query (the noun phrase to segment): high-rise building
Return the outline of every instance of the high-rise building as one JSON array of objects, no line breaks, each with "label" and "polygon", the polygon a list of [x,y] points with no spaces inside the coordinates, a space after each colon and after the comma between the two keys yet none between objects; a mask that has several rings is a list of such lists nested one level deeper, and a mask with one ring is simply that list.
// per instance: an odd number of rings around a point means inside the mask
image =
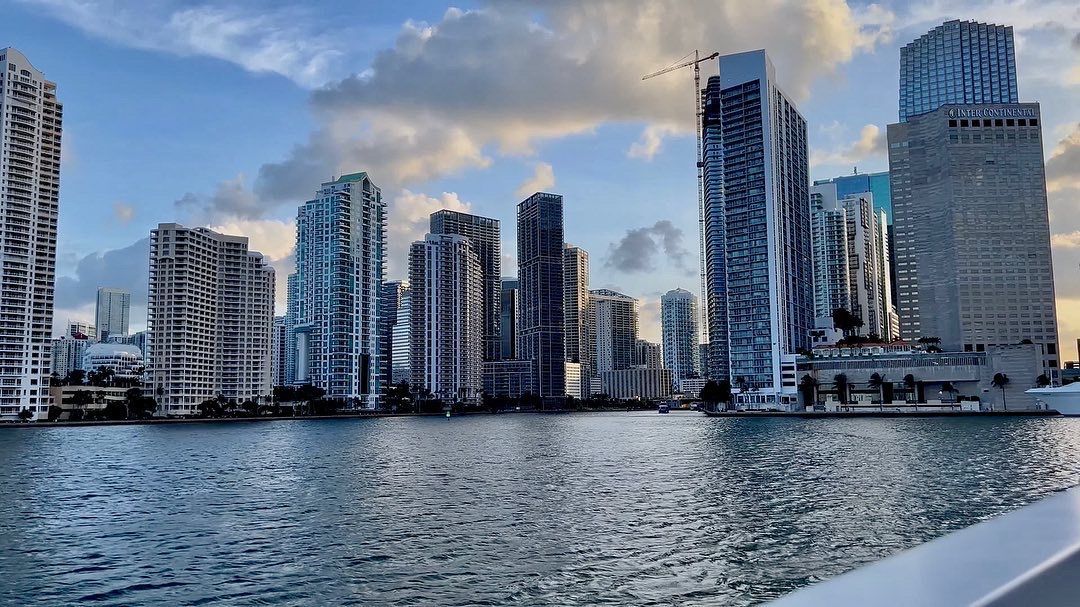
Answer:
[{"label": "high-rise building", "polygon": [[159,413],[165,415],[188,415],[196,413],[201,402],[222,397],[237,404],[271,396],[271,352],[275,283],[274,269],[260,253],[249,250],[247,237],[224,235],[205,228],[187,228],[175,223],[163,223],[151,231],[148,303],[148,371],[150,388],[158,400]]},{"label": "high-rise building", "polygon": [[815,327],[828,329],[835,326],[833,315],[839,308],[851,313],[862,325],[853,329],[853,334],[876,337],[890,341],[899,336],[898,319],[892,299],[888,238],[885,212],[877,209],[869,192],[838,197],[837,184],[830,182],[812,186],[810,203],[813,241]]},{"label": "high-rise building", "polygon": [[699,314],[696,296],[684,289],[676,288],[665,293],[661,298],[661,313],[662,347],[664,367],[671,370],[674,381],[699,377],[701,373],[701,362],[699,358],[699,335],[698,324]]},{"label": "high-rise building", "polygon": [[501,235],[500,220],[444,209],[430,215],[430,234],[455,234],[469,237],[479,258],[483,277],[483,288],[482,292],[484,335],[483,357],[485,361],[497,360],[501,357],[500,333],[501,315]]},{"label": "high-rise building", "polygon": [[634,347],[634,355],[632,367],[653,368],[664,368],[661,344],[642,339],[636,339]]},{"label": "high-rise building", "polygon": [[66,336],[53,340],[51,346],[51,373],[62,379],[75,370],[86,370],[83,365],[85,351],[96,342],[81,334],[77,336]]},{"label": "high-rise building", "polygon": [[564,321],[566,328],[565,340],[567,361],[573,363],[581,363],[583,372],[588,375],[591,363],[591,352],[588,329],[586,320],[589,298],[589,257],[587,251],[579,247],[568,244],[564,250]]},{"label": "high-rise building", "polygon": [[390,363],[391,371],[391,385],[397,385],[404,383],[409,384],[412,378],[411,373],[411,308],[412,297],[411,288],[407,287],[400,293],[397,305],[395,321],[391,331],[391,338],[392,342]]},{"label": "high-rise building", "polygon": [[564,254],[563,199],[561,195],[537,192],[517,205],[518,278],[520,286],[518,347],[520,359],[532,361],[534,376],[533,388],[545,406],[561,407],[565,401],[565,358],[564,289]]},{"label": "high-rise building", "polygon": [[286,320],[285,316],[274,316],[273,323],[271,345],[271,378],[272,386],[276,387],[287,385],[285,380],[287,364],[287,333]]},{"label": "high-rise building", "polygon": [[62,106],[56,96],[56,84],[47,80],[18,50],[9,47],[0,50],[0,204],[3,218],[0,222],[0,304],[4,310],[0,320],[0,419],[12,419],[25,409],[39,418],[45,417],[50,403],[48,388],[53,310],[61,144]]},{"label": "high-rise building", "polygon": [[110,335],[127,336],[129,329],[129,322],[131,294],[126,290],[102,287],[97,290],[96,311],[96,324],[98,335],[101,341],[106,341]]},{"label": "high-rise building", "polygon": [[392,360],[394,349],[394,327],[397,321],[399,308],[402,299],[409,290],[408,281],[386,281],[382,283],[380,292],[379,323],[382,369],[381,388],[384,392],[394,384]]},{"label": "high-rise building", "polygon": [[900,49],[899,122],[905,122],[914,116],[933,111],[947,104],[968,104],[1015,103],[1019,102],[1012,27],[968,21],[953,20],[943,23]]},{"label": "high-rise building", "polygon": [[411,370],[413,391],[426,392],[445,402],[477,402],[483,387],[483,304],[484,276],[476,247],[470,238],[455,234],[429,234],[426,239],[412,244],[409,257],[409,276],[411,296]]},{"label": "high-rise building", "polygon": [[1048,374],[1059,365],[1059,357],[1040,110],[1037,103],[946,106],[888,126],[890,171],[892,175],[901,338],[938,337],[944,351],[983,351],[990,346],[1015,344],[1027,339],[1043,346]]},{"label": "high-rise building", "polygon": [[518,359],[518,349],[517,344],[519,321],[519,280],[504,277],[501,282],[501,299],[500,342],[501,360],[513,360]]},{"label": "high-rise building", "polygon": [[709,376],[715,379],[728,378],[741,389],[737,399],[744,406],[794,406],[798,400],[792,369],[794,352],[807,346],[813,315],[807,128],[804,118],[777,84],[774,68],[763,49],[719,57],[720,76],[711,77],[703,94],[704,249],[709,352]]},{"label": "high-rise building", "polygon": [[593,359],[594,365],[592,370],[594,374],[605,371],[627,369],[635,365],[635,347],[638,337],[638,322],[637,299],[609,289],[589,290],[589,307],[588,312],[589,340],[594,346]]},{"label": "high-rise building", "polygon": [[289,342],[294,349],[293,384],[310,384],[324,390],[327,398],[343,400],[347,407],[376,409],[381,388],[380,334],[378,325],[380,292],[385,272],[386,230],[387,209],[379,189],[364,172],[345,175],[322,184],[315,197],[299,206],[297,224],[296,279],[290,278]]},{"label": "high-rise building", "polygon": [[89,339],[93,341],[97,341],[98,333],[95,325],[85,321],[73,321],[69,320],[67,324],[68,326],[66,336],[74,338],[85,339]]}]

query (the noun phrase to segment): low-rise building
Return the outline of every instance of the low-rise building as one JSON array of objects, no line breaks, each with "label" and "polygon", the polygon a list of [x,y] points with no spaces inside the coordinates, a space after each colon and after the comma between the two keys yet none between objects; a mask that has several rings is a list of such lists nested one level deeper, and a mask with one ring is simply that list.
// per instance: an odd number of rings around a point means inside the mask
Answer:
[{"label": "low-rise building", "polygon": [[582,363],[567,362],[565,371],[566,377],[566,388],[567,396],[579,399],[584,397],[583,391],[582,372]]},{"label": "low-rise building", "polygon": [[688,398],[698,398],[701,392],[708,380],[704,378],[696,377],[689,377],[691,378],[675,379],[677,391]]},{"label": "low-rise building", "polygon": [[144,371],[143,354],[138,348],[132,345],[117,343],[96,343],[87,348],[83,356],[83,363],[82,368],[88,371],[104,368],[112,371],[115,379],[132,381],[141,378]]},{"label": "low-rise building", "polygon": [[483,392],[492,397],[516,399],[527,393],[535,393],[533,382],[533,371],[532,362],[528,360],[504,360],[500,361],[487,361],[483,363]]},{"label": "low-rise building", "polygon": [[[1035,386],[1042,369],[1043,352],[1040,344],[1025,344],[987,347],[983,352],[927,352],[902,342],[891,344],[868,344],[855,347],[826,347],[813,349],[811,357],[799,356],[797,365],[800,387],[800,402],[806,406],[817,404],[828,409],[870,407],[936,406],[957,409],[967,408],[978,410],[1035,409],[1035,400],[1023,391]],[[993,383],[997,373],[1009,378],[1003,390]],[[810,384],[816,382],[816,397],[812,396]]]},{"label": "low-rise building", "polygon": [[659,368],[636,367],[634,368],[605,371],[599,373],[601,392],[615,399],[654,399],[670,397],[672,392],[672,378],[670,370]]}]

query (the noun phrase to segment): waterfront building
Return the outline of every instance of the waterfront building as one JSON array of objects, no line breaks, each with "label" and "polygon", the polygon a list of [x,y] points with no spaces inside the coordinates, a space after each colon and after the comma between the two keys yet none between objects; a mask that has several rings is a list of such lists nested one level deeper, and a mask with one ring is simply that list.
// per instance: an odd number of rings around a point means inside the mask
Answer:
[{"label": "waterfront building", "polygon": [[699,398],[702,390],[709,380],[699,377],[689,377],[691,378],[674,379],[677,392],[683,394],[685,398],[694,399]]},{"label": "waterfront building", "polygon": [[582,380],[582,367],[581,363],[568,362],[565,363],[566,367],[565,375],[566,379],[566,396],[578,399],[584,398],[584,388]]},{"label": "waterfront building", "polygon": [[528,360],[504,360],[483,362],[483,391],[492,397],[501,398],[518,399],[527,394],[535,394],[535,389],[533,385],[534,374],[532,362]]},{"label": "waterfront building", "polygon": [[381,388],[384,394],[394,384],[392,359],[394,350],[394,327],[397,321],[401,301],[409,289],[408,281],[383,281],[380,290],[379,315],[378,321],[380,340],[382,368]]},{"label": "waterfront building", "polygon": [[699,333],[698,324],[699,314],[696,296],[684,289],[678,288],[669,291],[661,297],[661,318],[663,367],[671,370],[674,380],[678,382],[684,379],[701,377],[701,363],[699,357]]},{"label": "waterfront building", "polygon": [[0,50],[0,204],[4,217],[0,225],[0,305],[4,306],[0,320],[0,419],[14,419],[23,409],[33,413],[36,419],[46,417],[50,399],[48,392],[54,288],[63,106],[56,97],[56,84],[48,80],[18,50],[9,47]]},{"label": "waterfront building", "polygon": [[136,332],[130,335],[123,336],[119,335],[110,335],[105,343],[113,343],[133,346],[139,350],[142,354],[143,362],[144,367],[146,364],[146,330]]},{"label": "waterfront building", "polygon": [[637,299],[609,289],[599,289],[589,291],[589,307],[588,314],[590,341],[594,346],[594,358],[595,372],[625,369],[632,367],[635,363],[635,349],[638,333]]},{"label": "waterfront building", "polygon": [[632,366],[650,368],[664,368],[662,350],[661,344],[652,342],[642,339],[635,340],[633,360]]},{"label": "waterfront building", "polygon": [[151,233],[147,325],[147,346],[148,388],[158,400],[158,413],[164,415],[189,415],[197,413],[199,403],[221,397],[236,404],[271,396],[271,345],[273,322],[275,279],[273,268],[262,254],[249,250],[247,237],[221,234],[206,228],[187,228],[175,223],[161,223]]},{"label": "waterfront building", "polygon": [[81,368],[87,371],[96,371],[103,368],[113,371],[113,379],[133,381],[141,378],[144,370],[143,354],[136,346],[117,343],[95,343],[86,348],[83,354],[83,360]]},{"label": "waterfront building", "polygon": [[1012,27],[969,21],[952,20],[938,26],[900,49],[899,123],[907,122],[911,117],[933,111],[946,104],[983,104],[998,103],[1013,104],[1018,102],[1016,62]]},{"label": "waterfront building", "polygon": [[785,358],[807,345],[813,310],[807,131],[806,121],[777,83],[773,66],[763,49],[719,57],[719,76],[710,77],[703,94],[704,252],[706,283],[705,300],[709,348],[708,375],[715,379],[727,378],[744,386],[735,399],[753,407],[787,407],[796,404],[797,396],[784,374]]},{"label": "waterfront building", "polygon": [[51,365],[50,372],[62,379],[75,370],[85,370],[84,363],[84,355],[87,349],[96,342],[81,334],[66,336],[53,340],[51,346]]},{"label": "waterfront building", "polygon": [[898,305],[902,338],[911,342],[925,336],[940,338],[942,350],[980,352],[987,348],[1030,340],[1043,347],[1045,372],[1052,377],[1060,361],[1055,306],[1040,109],[1037,103],[1000,105],[947,105],[888,127],[889,157],[895,215]]},{"label": "waterfront building", "polygon": [[[49,391],[52,403],[56,406],[61,408],[62,412],[58,418],[59,421],[73,420],[72,413],[78,410],[81,417],[87,411],[99,411],[105,409],[109,403],[125,403],[127,399],[127,392],[130,388],[126,384],[111,386],[73,385],[60,385],[50,386]],[[90,396],[88,404],[81,404],[82,400],[76,398],[76,393],[83,393]]]},{"label": "waterfront building", "polygon": [[483,322],[483,356],[485,361],[498,360],[501,355],[501,261],[501,229],[499,220],[451,210],[443,209],[430,215],[430,234],[455,234],[468,237],[472,243],[480,262],[483,283],[482,290]]},{"label": "waterfront building", "polygon": [[890,341],[899,336],[898,318],[893,305],[889,257],[889,245],[884,211],[876,209],[871,194],[867,192],[839,197],[835,183],[824,183],[812,186],[810,199],[813,251],[815,329],[828,329],[834,327],[833,312],[841,308],[849,312],[863,324],[853,329],[854,334],[881,338]]},{"label": "waterfront building", "polygon": [[300,303],[299,282],[297,273],[292,273],[287,278],[286,290],[285,339],[285,369],[283,385],[289,386],[301,384],[296,381],[297,362],[300,357],[296,328],[298,324]]},{"label": "waterfront building", "polygon": [[579,247],[567,244],[564,253],[564,320],[566,328],[565,342],[566,346],[566,361],[581,364],[584,373],[588,374],[592,360],[587,319],[589,299],[589,257],[587,251]]},{"label": "waterfront building", "polygon": [[96,324],[99,340],[106,341],[110,335],[127,336],[129,329],[129,323],[131,296],[130,292],[122,289],[102,287],[98,289],[96,303]]},{"label": "waterfront building", "polygon": [[519,321],[519,282],[515,279],[503,278],[501,282],[501,299],[500,342],[501,360],[512,360],[518,358],[517,340]]},{"label": "waterfront building", "polygon": [[392,385],[409,384],[412,378],[411,371],[411,306],[412,298],[411,289],[407,287],[400,293],[397,304],[396,317],[391,332],[391,356],[390,360]]},{"label": "waterfront building", "polygon": [[444,402],[478,402],[481,394],[484,338],[483,303],[484,276],[477,249],[470,238],[454,234],[428,234],[424,241],[413,242],[410,250],[409,263],[411,334],[410,339],[412,387],[416,393],[427,393]]},{"label": "waterfront building", "polygon": [[286,320],[285,316],[274,316],[273,321],[271,344],[271,382],[273,387],[283,386],[287,384],[285,380],[287,361],[287,333]]},{"label": "waterfront building", "polygon": [[656,399],[669,398],[672,394],[673,381],[670,370],[660,368],[636,367],[625,369],[600,371],[599,376],[601,392],[613,398],[622,400],[639,399]]},{"label": "waterfront building", "polygon": [[344,401],[347,408],[377,409],[381,389],[382,369],[378,308],[385,269],[387,209],[380,190],[364,172],[345,175],[321,185],[314,198],[299,206],[297,220],[296,278],[290,278],[289,340],[293,358],[293,385],[310,384],[324,390],[327,398]]},{"label": "waterfront building", "polygon": [[564,261],[563,200],[561,195],[537,192],[517,205],[518,278],[520,287],[518,345],[520,358],[533,362],[534,381],[533,386],[544,406],[561,407],[565,399],[565,333],[563,293]]},{"label": "waterfront building", "polygon": [[[800,383],[807,375],[818,383],[816,401],[830,409],[841,407],[877,409],[883,406],[920,407],[924,410],[931,406],[977,410],[1030,409],[1035,407],[1035,399],[1024,391],[1033,387],[1042,371],[1043,348],[1036,344],[1019,344],[991,346],[980,352],[926,352],[903,341],[893,344],[869,344],[853,347],[823,347],[814,349],[811,357],[799,356],[797,364]],[[849,386],[841,404],[835,378],[843,374]],[[1000,372],[1010,379],[1004,391],[993,385],[994,376]],[[799,395],[803,403],[809,405],[810,391],[806,390]],[[872,377],[876,375],[881,380],[879,385]]]}]

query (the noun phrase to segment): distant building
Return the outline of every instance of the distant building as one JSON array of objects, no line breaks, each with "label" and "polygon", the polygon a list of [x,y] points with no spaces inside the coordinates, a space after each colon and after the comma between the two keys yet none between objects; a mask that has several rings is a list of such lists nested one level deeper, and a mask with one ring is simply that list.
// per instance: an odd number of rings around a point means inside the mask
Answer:
[{"label": "distant building", "polygon": [[129,329],[129,324],[131,292],[121,289],[103,287],[98,289],[96,303],[96,325],[99,339],[105,341],[110,335],[127,336]]},{"label": "distant building", "polygon": [[89,371],[94,371],[104,368],[112,371],[115,379],[136,380],[141,378],[144,370],[143,353],[136,347],[132,345],[113,343],[95,343],[88,347],[83,354],[83,360],[82,369]]},{"label": "distant building", "polygon": [[482,391],[483,336],[483,273],[475,245],[466,236],[429,234],[424,241],[413,242],[410,250],[409,264],[411,331],[410,341],[412,386],[417,393],[427,392],[445,402],[478,402]]},{"label": "distant building", "polygon": [[580,363],[566,362],[566,396],[578,399],[584,398],[584,387],[582,381],[582,366]]},{"label": "distant building", "polygon": [[411,371],[411,322],[412,298],[411,289],[407,288],[400,293],[397,305],[396,316],[391,333],[391,385],[409,384],[412,378]]},{"label": "distant building", "polygon": [[580,363],[584,373],[588,374],[592,360],[587,319],[589,299],[589,257],[587,251],[579,247],[567,244],[564,253],[564,320],[566,328],[566,361],[573,363]]},{"label": "distant building", "polygon": [[952,20],[939,25],[900,49],[899,122],[907,122],[911,117],[934,111],[947,104],[1015,103],[1019,102],[1013,31],[1013,27],[969,21]]},{"label": "distant building", "polygon": [[0,264],[0,284],[2,288],[3,312],[0,316],[0,419],[13,419],[25,409],[39,418],[45,418],[51,401],[48,390],[49,362],[53,314],[63,108],[56,96],[56,84],[48,80],[16,48],[0,48],[0,230],[0,248],[3,252]]},{"label": "distant building", "polygon": [[75,370],[85,370],[84,363],[85,350],[96,342],[81,336],[66,336],[52,341],[51,352],[51,373],[63,378]]},{"label": "distant building", "polygon": [[1037,103],[1001,105],[948,105],[888,126],[890,171],[892,175],[901,338],[912,341],[924,336],[940,337],[942,350],[979,352],[991,347],[1033,341],[1045,349],[1044,371],[1052,377],[1061,359],[1058,344],[1040,109]]},{"label": "distant building", "polygon": [[506,360],[502,361],[483,362],[483,391],[491,397],[517,399],[526,394],[535,394],[533,383],[534,374],[531,361],[525,360]]},{"label": "distant building", "polygon": [[563,199],[561,195],[537,192],[517,205],[518,278],[520,283],[518,346],[520,359],[533,361],[534,387],[545,406],[561,407],[565,400],[565,369],[564,268]]},{"label": "distant building", "polygon": [[662,350],[661,344],[652,342],[642,339],[635,340],[633,366],[637,367],[654,368],[664,368]]},{"label": "distant building", "polygon": [[671,397],[673,384],[670,370],[658,368],[641,368],[601,371],[599,375],[601,386],[601,391],[613,398],[622,400],[637,399],[658,399]]},{"label": "distant building", "polygon": [[482,276],[483,356],[485,361],[498,360],[501,355],[501,268],[501,229],[499,220],[446,209],[430,214],[430,234],[454,234],[464,236],[469,238],[479,259]]},{"label": "distant building", "polygon": [[685,289],[678,288],[669,291],[661,297],[661,316],[663,367],[668,368],[677,382],[683,379],[701,377],[701,362],[699,356],[699,337],[698,320],[700,316],[697,303],[697,297]]},{"label": "distant building", "polygon": [[322,184],[314,198],[302,204],[298,210],[297,223],[296,278],[290,277],[289,292],[291,299],[287,316],[294,385],[310,384],[324,390],[327,398],[343,400],[347,407],[377,408],[381,389],[382,369],[379,318],[380,290],[385,274],[387,208],[380,190],[364,172],[345,175]]},{"label": "distant building", "polygon": [[[846,399],[852,406],[866,407],[920,405],[950,405],[959,408],[959,403],[966,401],[974,410],[1030,409],[1035,407],[1035,399],[1024,392],[1035,386],[1036,379],[1041,373],[1042,347],[1036,344],[993,346],[981,352],[953,352],[931,353],[916,349],[905,343],[887,345],[877,344],[848,348],[815,348],[812,357],[798,357],[798,377],[810,376],[818,382],[817,401],[833,408],[845,406],[839,402],[835,377],[843,373],[852,386]],[[1003,398],[1002,391],[991,384],[996,373],[1004,373],[1010,379]],[[883,379],[880,387],[871,386],[871,377],[875,374]],[[805,405],[808,393],[799,395]],[[884,394],[885,404],[880,403]]]},{"label": "distant building", "polygon": [[285,320],[285,316],[274,316],[273,323],[271,345],[271,377],[272,386],[276,387],[286,385],[285,379],[287,362],[286,358],[287,346],[287,329]]},{"label": "distant building", "polygon": [[151,232],[148,309],[148,369],[149,387],[158,399],[158,413],[165,415],[188,415],[196,413],[201,402],[220,397],[238,403],[271,395],[271,346],[274,304],[274,269],[259,252],[249,251],[247,237],[224,235],[205,228],[187,228],[175,223],[163,223]]},{"label": "distant building", "polygon": [[638,331],[637,301],[633,297],[607,289],[599,289],[589,291],[589,308],[588,313],[590,328],[590,341],[595,349],[593,353],[595,372],[627,369],[634,365],[634,357]]},{"label": "distant building", "polygon": [[683,394],[686,398],[695,399],[699,398],[701,392],[708,380],[700,377],[696,378],[692,378],[674,379],[677,392]]},{"label": "distant building", "polygon": [[517,340],[519,321],[519,282],[515,279],[503,278],[501,282],[501,311],[500,334],[501,358],[505,360],[513,360],[518,358]]},{"label": "distant building", "polygon": [[98,337],[96,326],[84,321],[72,321],[68,320],[66,336],[78,339],[88,339],[92,341],[97,341]]},{"label": "distant building", "polygon": [[838,197],[836,183],[825,183],[811,187],[810,201],[813,250],[815,328],[826,329],[834,326],[833,314],[838,309],[844,309],[862,322],[862,326],[854,329],[854,334],[865,336],[872,335],[888,341],[899,337],[898,317],[893,304],[889,255],[889,243],[885,213],[875,208],[870,192]]},{"label": "distant building", "polygon": [[397,321],[401,301],[409,291],[408,281],[383,281],[380,290],[379,315],[378,323],[379,327],[382,368],[381,388],[384,394],[388,388],[395,384],[393,376],[394,328]]},{"label": "distant building", "polygon": [[807,130],[805,119],[776,82],[775,69],[763,50],[721,56],[719,60],[719,76],[710,77],[703,95],[704,251],[709,352],[708,375],[715,379],[743,379],[736,400],[749,407],[784,408],[796,405],[797,395],[785,376],[785,359],[808,344],[808,331],[813,323],[813,308]]}]

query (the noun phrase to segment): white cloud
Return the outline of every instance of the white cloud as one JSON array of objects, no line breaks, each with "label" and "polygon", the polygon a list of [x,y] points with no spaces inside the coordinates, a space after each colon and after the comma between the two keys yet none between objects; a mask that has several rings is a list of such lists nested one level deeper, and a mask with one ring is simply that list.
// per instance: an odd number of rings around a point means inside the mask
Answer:
[{"label": "white cloud", "polygon": [[1051,237],[1051,243],[1053,247],[1065,249],[1080,249],[1080,230],[1068,233],[1060,234],[1053,234]]},{"label": "white cloud", "polygon": [[662,150],[664,138],[668,136],[681,133],[683,131],[674,125],[651,124],[645,127],[638,141],[634,142],[629,148],[627,152],[627,157],[648,161],[650,161]]},{"label": "white cloud", "polygon": [[515,195],[519,198],[525,198],[537,192],[549,191],[554,187],[556,182],[552,165],[545,162],[537,162],[534,167],[534,171],[533,175],[524,181],[516,190]]},{"label": "white cloud", "polygon": [[429,230],[431,213],[443,209],[470,212],[471,204],[460,200],[456,193],[444,192],[438,197],[434,197],[404,189],[389,204],[388,235],[387,276],[394,279],[406,278],[408,270],[407,265],[409,247],[414,241],[422,240]]},{"label": "white cloud", "polygon": [[218,233],[248,237],[249,243],[249,250],[260,252],[270,261],[277,261],[282,260],[292,255],[295,249],[296,229],[295,219],[286,221],[273,219],[256,220],[246,219],[236,219],[222,224],[209,227]]},{"label": "white cloud", "polygon": [[887,147],[886,142],[886,133],[875,124],[868,124],[863,126],[856,141],[830,150],[815,149],[811,151],[810,163],[812,167],[824,165],[855,165],[885,155]]}]

